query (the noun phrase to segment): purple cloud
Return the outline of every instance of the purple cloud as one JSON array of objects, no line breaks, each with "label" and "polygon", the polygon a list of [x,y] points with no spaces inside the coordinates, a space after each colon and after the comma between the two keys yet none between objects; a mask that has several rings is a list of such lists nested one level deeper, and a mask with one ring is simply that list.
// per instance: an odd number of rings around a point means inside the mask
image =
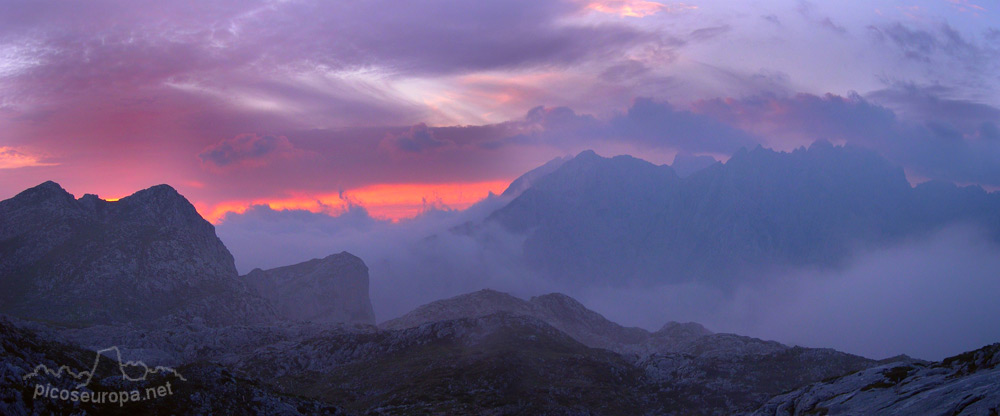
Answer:
[{"label": "purple cloud", "polygon": [[[774,145],[790,147],[820,139],[853,144],[878,151],[917,174],[928,178],[988,185],[1000,185],[1000,141],[995,140],[998,109],[984,105],[919,95],[907,96],[905,92],[884,92],[878,96],[887,96],[909,103],[902,106],[922,110],[935,108],[944,110],[929,118],[901,118],[893,110],[855,94],[849,96],[800,94],[793,96],[758,96],[741,99],[719,99],[705,100],[695,104],[696,111],[777,141]],[[972,114],[964,111],[971,108],[978,112]]]},{"label": "purple cloud", "polygon": [[385,138],[381,141],[381,147],[389,151],[399,151],[409,153],[418,153],[432,150],[448,146],[451,142],[437,139],[433,131],[424,123],[420,123],[411,127],[408,131],[401,133],[387,133]]},{"label": "purple cloud", "polygon": [[223,140],[207,148],[198,155],[203,162],[218,168],[243,167],[257,167],[266,165],[278,160],[289,159],[306,155],[305,151],[295,148],[287,137],[266,135],[262,136],[254,134],[242,134],[235,137]]}]

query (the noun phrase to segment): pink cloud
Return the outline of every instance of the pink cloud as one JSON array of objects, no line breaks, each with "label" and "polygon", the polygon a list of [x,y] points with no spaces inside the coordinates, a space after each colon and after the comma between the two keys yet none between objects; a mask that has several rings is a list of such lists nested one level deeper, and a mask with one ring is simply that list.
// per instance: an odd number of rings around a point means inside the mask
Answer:
[{"label": "pink cloud", "polygon": [[0,169],[13,169],[26,167],[49,166],[58,165],[55,163],[50,163],[42,162],[42,158],[38,156],[25,153],[12,147],[0,146]]}]

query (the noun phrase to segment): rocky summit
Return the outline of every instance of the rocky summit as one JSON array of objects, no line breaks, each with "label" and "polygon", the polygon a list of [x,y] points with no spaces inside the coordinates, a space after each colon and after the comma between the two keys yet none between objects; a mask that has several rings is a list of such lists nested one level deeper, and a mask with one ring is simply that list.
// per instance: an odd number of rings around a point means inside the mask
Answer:
[{"label": "rocky summit", "polygon": [[157,185],[116,201],[106,201],[89,194],[77,199],[53,182],[46,182],[0,203],[0,311],[16,316],[64,324],[81,325],[127,322],[149,322],[170,317],[186,319],[200,318],[214,324],[248,323],[273,320],[273,313],[264,301],[238,279],[232,256],[215,234],[213,226],[202,218],[186,199],[168,185]]},{"label": "rocky summit", "polygon": [[357,323],[375,325],[375,317],[369,296],[369,281],[368,268],[361,259],[347,252],[343,252],[320,259],[316,259],[293,265],[266,270],[255,269],[242,278],[262,296],[270,301],[280,318],[296,321]]}]

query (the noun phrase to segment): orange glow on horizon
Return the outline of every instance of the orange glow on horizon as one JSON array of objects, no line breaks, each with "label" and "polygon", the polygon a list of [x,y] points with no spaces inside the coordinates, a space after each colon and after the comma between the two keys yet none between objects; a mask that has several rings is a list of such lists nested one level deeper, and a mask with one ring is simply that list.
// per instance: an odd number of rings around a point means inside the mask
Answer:
[{"label": "orange glow on horizon", "polygon": [[351,204],[364,207],[372,217],[395,221],[412,218],[429,209],[435,208],[464,209],[487,197],[490,193],[499,194],[509,185],[510,181],[488,181],[486,182],[427,184],[420,183],[406,184],[378,184],[345,191],[341,193],[295,193],[289,198],[259,199],[247,201],[229,201],[216,204],[212,206],[200,203],[195,204],[198,211],[205,219],[214,224],[220,223],[227,213],[243,213],[253,205],[265,205],[274,210],[304,210],[316,213],[324,213],[335,216],[345,212]]}]

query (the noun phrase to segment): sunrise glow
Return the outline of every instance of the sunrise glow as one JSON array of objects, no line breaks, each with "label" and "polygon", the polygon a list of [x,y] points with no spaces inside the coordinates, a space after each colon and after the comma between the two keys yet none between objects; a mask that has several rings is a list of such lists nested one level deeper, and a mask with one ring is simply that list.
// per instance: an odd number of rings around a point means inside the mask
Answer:
[{"label": "sunrise glow", "polygon": [[364,207],[373,218],[395,221],[414,217],[429,209],[464,209],[487,197],[490,193],[499,194],[509,185],[509,180],[466,183],[426,184],[417,183],[403,184],[378,184],[345,191],[341,193],[296,193],[290,198],[257,199],[249,201],[231,201],[213,205],[198,203],[194,204],[204,218],[213,223],[220,223],[227,213],[243,213],[250,207],[256,205],[265,205],[275,210],[299,210],[336,215],[343,212],[350,203]]}]

